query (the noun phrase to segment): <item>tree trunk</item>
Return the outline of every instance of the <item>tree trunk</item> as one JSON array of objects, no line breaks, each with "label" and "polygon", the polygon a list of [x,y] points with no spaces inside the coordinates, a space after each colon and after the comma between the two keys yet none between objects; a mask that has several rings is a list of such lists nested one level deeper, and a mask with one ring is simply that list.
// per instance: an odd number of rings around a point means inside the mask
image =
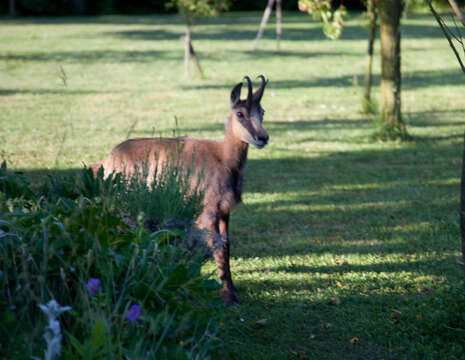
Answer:
[{"label": "tree trunk", "polygon": [[377,22],[377,13],[373,1],[375,0],[367,0],[367,13],[369,21],[368,46],[366,60],[365,85],[364,100],[367,111],[370,107],[371,101],[372,75],[372,70],[374,47],[374,43],[376,34]]},{"label": "tree trunk", "polygon": [[256,51],[258,47],[260,41],[263,35],[264,30],[270,16],[274,2],[274,0],[268,0],[268,3],[263,15],[263,16],[257,36],[255,41],[254,48],[253,50]]},{"label": "tree trunk", "polygon": [[185,43],[185,73],[187,77],[190,77],[190,73],[189,64],[190,60],[191,34],[190,26],[188,23],[186,28]]},{"label": "tree trunk", "polygon": [[9,0],[9,13],[11,16],[15,16],[16,15],[16,11],[15,0]]},{"label": "tree trunk", "polygon": [[276,33],[277,47],[277,51],[280,51],[280,42],[282,35],[282,5],[281,0],[276,0]]},{"label": "tree trunk", "polygon": [[462,160],[462,168],[461,187],[461,191],[460,214],[460,222],[461,236],[462,258],[462,267],[465,281],[465,133],[464,135],[464,150]]},{"label": "tree trunk", "polygon": [[400,46],[401,35],[400,34],[400,21],[402,10],[401,0],[384,0],[380,8],[380,34],[382,70],[381,73],[381,114],[384,125],[388,133],[388,137],[401,137],[405,134],[405,130],[401,116],[401,72],[400,65],[401,61]]}]

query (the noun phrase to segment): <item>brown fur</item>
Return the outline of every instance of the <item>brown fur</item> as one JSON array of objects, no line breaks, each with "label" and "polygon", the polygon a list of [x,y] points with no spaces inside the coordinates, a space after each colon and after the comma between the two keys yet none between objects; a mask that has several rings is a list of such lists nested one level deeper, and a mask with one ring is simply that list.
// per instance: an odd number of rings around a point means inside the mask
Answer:
[{"label": "brown fur", "polygon": [[[199,227],[207,230],[207,242],[218,265],[220,279],[223,284],[221,294],[225,303],[229,305],[238,302],[235,288],[232,281],[229,263],[229,246],[228,231],[229,217],[232,210],[241,200],[243,179],[249,143],[261,149],[268,143],[268,135],[262,126],[263,110],[259,104],[267,81],[261,76],[263,86],[252,95],[250,79],[246,77],[249,87],[249,95],[247,100],[240,100],[240,91],[242,83],[236,85],[231,93],[231,113],[226,124],[224,141],[202,140],[187,137],[183,138],[141,138],[127,140],[115,147],[107,158],[90,166],[96,175],[99,168],[103,166],[105,176],[109,176],[112,172],[122,173],[129,177],[133,174],[135,169],[143,166],[146,161],[148,165],[148,174],[153,174],[154,170],[170,161],[175,157],[182,163],[184,168],[192,170],[191,182],[196,184],[200,182],[204,195],[203,210],[197,221]],[[154,179],[149,177],[146,181],[150,182]]]}]

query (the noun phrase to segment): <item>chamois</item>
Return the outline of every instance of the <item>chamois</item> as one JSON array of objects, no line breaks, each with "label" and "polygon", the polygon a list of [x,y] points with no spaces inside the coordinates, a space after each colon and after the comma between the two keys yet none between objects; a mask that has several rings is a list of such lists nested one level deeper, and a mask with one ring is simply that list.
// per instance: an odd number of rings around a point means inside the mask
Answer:
[{"label": "chamois", "polygon": [[188,137],[174,138],[139,138],[127,140],[115,147],[107,158],[90,166],[95,174],[102,165],[106,177],[114,173],[122,173],[129,177],[146,162],[150,171],[163,164],[174,156],[182,163],[184,168],[193,170],[190,183],[202,183],[201,187],[204,192],[203,209],[196,222],[199,228],[207,230],[207,243],[219,268],[219,277],[224,286],[220,293],[226,305],[238,304],[236,290],[232,282],[229,262],[230,250],[228,235],[228,228],[230,213],[235,206],[241,202],[244,171],[249,143],[259,149],[267,145],[269,137],[262,125],[264,111],[260,104],[267,81],[264,76],[260,74],[261,87],[253,93],[251,79],[245,75],[248,86],[247,100],[240,100],[242,82],[235,85],[230,94],[230,113],[225,126],[225,138],[221,141],[193,139]]}]

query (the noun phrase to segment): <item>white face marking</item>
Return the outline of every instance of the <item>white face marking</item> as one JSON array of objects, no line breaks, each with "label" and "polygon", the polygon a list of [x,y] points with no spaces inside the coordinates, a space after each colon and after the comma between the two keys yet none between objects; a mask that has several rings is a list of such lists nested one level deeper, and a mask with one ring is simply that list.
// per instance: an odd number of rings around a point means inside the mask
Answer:
[{"label": "white face marking", "polygon": [[259,104],[253,104],[253,105],[249,112],[245,107],[238,107],[232,110],[235,118],[233,122],[233,131],[240,140],[244,142],[252,145],[260,149],[267,145],[268,141],[268,135],[262,124],[264,111]]}]

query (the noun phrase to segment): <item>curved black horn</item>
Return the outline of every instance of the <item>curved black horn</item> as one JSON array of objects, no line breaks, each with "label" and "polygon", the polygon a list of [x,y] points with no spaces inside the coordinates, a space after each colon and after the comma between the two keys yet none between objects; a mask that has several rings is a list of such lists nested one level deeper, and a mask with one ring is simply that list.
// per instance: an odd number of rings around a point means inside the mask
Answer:
[{"label": "curved black horn", "polygon": [[268,82],[263,75],[256,76],[262,80],[262,81],[259,91],[258,89],[255,95],[255,101],[259,103],[261,100],[264,90],[264,89]]},{"label": "curved black horn", "polygon": [[244,79],[246,79],[248,83],[248,90],[247,101],[247,105],[249,108],[252,104],[252,95],[253,97],[252,84],[251,79],[247,76],[245,76]]}]

